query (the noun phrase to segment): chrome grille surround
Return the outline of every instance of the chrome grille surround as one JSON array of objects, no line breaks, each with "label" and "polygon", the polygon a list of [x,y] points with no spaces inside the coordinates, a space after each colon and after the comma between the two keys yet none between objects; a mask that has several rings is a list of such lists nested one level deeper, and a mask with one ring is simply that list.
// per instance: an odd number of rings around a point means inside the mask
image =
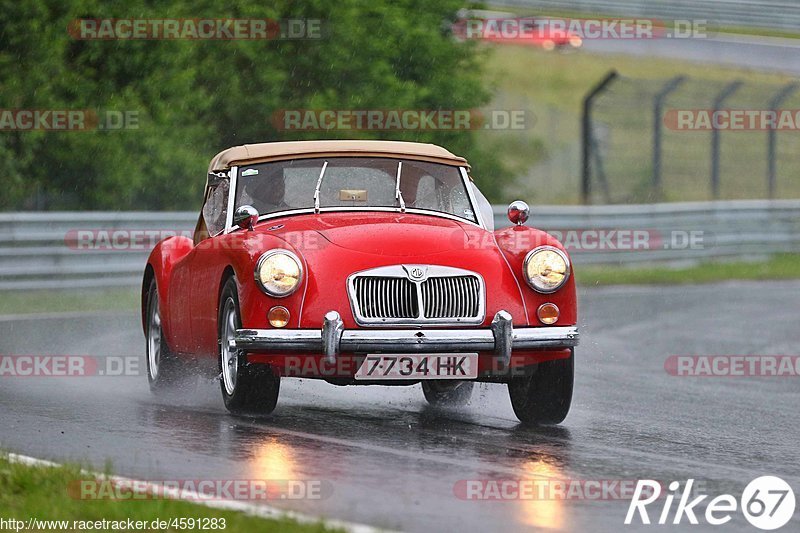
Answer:
[{"label": "chrome grille surround", "polygon": [[362,326],[397,326],[478,325],[483,323],[485,318],[485,282],[478,273],[458,268],[433,265],[392,265],[354,273],[347,280],[348,293],[356,322]]}]

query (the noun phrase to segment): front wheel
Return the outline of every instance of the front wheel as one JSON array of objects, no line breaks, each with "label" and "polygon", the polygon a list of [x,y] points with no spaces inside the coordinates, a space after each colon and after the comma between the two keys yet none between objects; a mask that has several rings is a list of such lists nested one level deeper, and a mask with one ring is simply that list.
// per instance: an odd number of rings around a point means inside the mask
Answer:
[{"label": "front wheel", "polygon": [[454,406],[463,406],[468,402],[472,394],[474,383],[471,381],[422,381],[422,386],[423,394],[430,405]]},{"label": "front wheel", "polygon": [[539,363],[534,373],[530,376],[513,378],[508,384],[509,394],[514,412],[520,421],[526,424],[558,424],[565,419],[570,409],[573,390],[574,374],[574,350],[571,350],[568,358],[548,361]]},{"label": "front wheel", "polygon": [[172,388],[178,383],[181,372],[181,365],[179,360],[169,349],[163,334],[160,304],[156,282],[154,278],[150,283],[147,300],[146,315],[146,360],[148,380],[150,388],[153,393],[160,394]]},{"label": "front wheel", "polygon": [[275,409],[279,393],[280,377],[274,374],[268,365],[248,364],[244,353],[230,347],[230,343],[234,340],[236,330],[241,328],[237,285],[232,277],[226,282],[221,295],[219,310],[219,365],[221,390],[225,406],[230,413],[240,415],[267,415]]}]

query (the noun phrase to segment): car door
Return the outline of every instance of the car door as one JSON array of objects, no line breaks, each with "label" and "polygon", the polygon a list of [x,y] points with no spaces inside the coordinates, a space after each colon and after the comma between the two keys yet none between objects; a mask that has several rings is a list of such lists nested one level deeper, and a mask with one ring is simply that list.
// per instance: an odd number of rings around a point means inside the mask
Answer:
[{"label": "car door", "polygon": [[[221,179],[212,185],[202,209],[202,214],[208,231],[209,237],[199,242],[174,268],[171,293],[174,304],[172,318],[176,335],[175,350],[184,353],[196,355],[212,355],[205,352],[213,351],[216,340],[216,304],[209,306],[207,302],[209,288],[213,285],[213,253],[218,239],[222,237],[227,223],[230,188],[229,179]],[[209,343],[208,335],[214,335],[213,343]]]}]

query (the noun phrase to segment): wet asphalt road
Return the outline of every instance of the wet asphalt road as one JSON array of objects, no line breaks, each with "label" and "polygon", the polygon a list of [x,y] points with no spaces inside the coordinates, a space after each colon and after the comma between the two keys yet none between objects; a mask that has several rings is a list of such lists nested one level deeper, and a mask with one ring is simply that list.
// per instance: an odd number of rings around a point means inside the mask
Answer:
[{"label": "wet asphalt road", "polygon": [[[305,380],[284,380],[277,411],[262,421],[232,418],[222,408],[217,384],[206,380],[179,398],[163,401],[150,397],[144,376],[121,378],[0,378],[0,446],[11,451],[54,460],[78,460],[101,468],[110,459],[117,474],[144,479],[319,479],[333,490],[324,500],[272,501],[272,505],[315,515],[407,531],[486,531],[549,530],[613,532],[621,529],[629,501],[542,500],[476,501],[459,499],[453,492],[458,480],[476,479],[685,480],[690,477],[704,483],[712,497],[727,492],[738,497],[748,481],[762,475],[778,475],[790,483],[800,497],[800,415],[800,378],[682,378],[667,375],[663,361],[671,354],[799,354],[800,282],[771,282],[664,288],[630,287],[581,290],[582,340],[576,359],[576,389],[572,412],[562,426],[529,430],[516,424],[504,385],[481,385],[467,409],[438,411],[425,405],[420,387],[341,387]],[[130,314],[0,320],[0,354],[143,354],[143,338],[134,311]],[[739,512],[725,527],[694,526],[692,530],[756,531]],[[797,530],[799,510],[786,530]]]},{"label": "wet asphalt road", "polygon": [[730,35],[721,34],[704,38],[632,40],[609,39],[585,40],[583,48],[586,52],[630,55],[644,57],[657,57],[686,60],[695,62],[796,75],[800,74],[800,42],[792,39]]}]

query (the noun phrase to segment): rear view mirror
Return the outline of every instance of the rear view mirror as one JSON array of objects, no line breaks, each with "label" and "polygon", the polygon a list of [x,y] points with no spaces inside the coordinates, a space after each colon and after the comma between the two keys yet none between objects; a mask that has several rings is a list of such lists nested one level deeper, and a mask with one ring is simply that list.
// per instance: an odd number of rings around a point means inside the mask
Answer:
[{"label": "rear view mirror", "polygon": [[528,204],[523,201],[517,200],[510,204],[507,212],[509,220],[516,225],[523,225],[528,219],[530,210]]},{"label": "rear view mirror", "polygon": [[258,221],[259,215],[258,211],[252,206],[247,205],[237,208],[233,217],[233,225],[245,229],[252,231]]}]

